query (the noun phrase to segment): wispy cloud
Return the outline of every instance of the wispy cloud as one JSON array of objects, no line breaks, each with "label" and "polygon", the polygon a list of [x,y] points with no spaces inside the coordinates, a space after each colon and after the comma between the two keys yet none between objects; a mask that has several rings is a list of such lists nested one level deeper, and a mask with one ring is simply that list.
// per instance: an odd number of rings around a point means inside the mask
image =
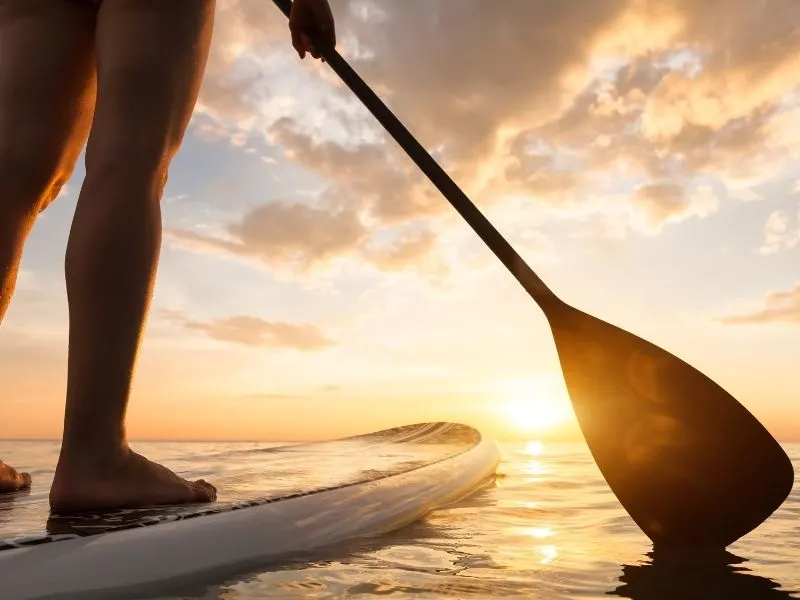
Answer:
[{"label": "wispy cloud", "polygon": [[367,238],[367,231],[356,211],[347,208],[331,209],[304,204],[278,201],[258,206],[248,212],[237,221],[226,225],[224,233],[225,237],[174,228],[167,230],[168,237],[177,245],[192,249],[218,251],[249,258],[254,258],[268,265],[282,265],[288,263],[294,268],[306,270],[318,264],[350,253],[361,246]]},{"label": "wispy cloud", "polygon": [[781,210],[771,212],[768,217],[764,227],[764,240],[763,245],[759,248],[759,252],[764,255],[770,255],[785,250],[792,249],[800,243],[800,209],[794,219],[788,212]]},{"label": "wispy cloud", "polygon": [[779,323],[787,323],[800,326],[800,282],[794,287],[787,291],[770,292],[766,297],[762,306],[750,312],[719,318],[720,322],[731,325]]},{"label": "wispy cloud", "polygon": [[276,201],[255,207],[238,220],[227,225],[218,234],[171,227],[165,231],[168,242],[176,247],[191,251],[219,253],[257,262],[276,268],[288,268],[295,272],[307,272],[324,267],[341,258],[354,257],[385,271],[401,271],[411,266],[441,276],[447,273],[447,268],[437,254],[437,236],[430,231],[417,228],[395,228],[388,232],[370,232],[357,211],[348,207],[341,208]]},{"label": "wispy cloud", "polygon": [[640,209],[644,227],[651,231],[657,231],[665,224],[671,222],[678,222],[691,217],[704,217],[716,211],[718,207],[718,200],[712,189],[707,186],[700,187],[691,195],[687,195],[685,188],[680,185],[668,183],[661,183],[641,186],[635,191],[634,204]]},{"label": "wispy cloud", "polygon": [[325,349],[336,344],[318,326],[307,323],[290,323],[278,321],[268,321],[254,316],[240,315],[207,321],[193,320],[176,311],[163,310],[158,313],[164,318],[178,324],[187,330],[203,333],[215,340],[247,346],[258,347],[286,348],[304,351],[317,351]]}]

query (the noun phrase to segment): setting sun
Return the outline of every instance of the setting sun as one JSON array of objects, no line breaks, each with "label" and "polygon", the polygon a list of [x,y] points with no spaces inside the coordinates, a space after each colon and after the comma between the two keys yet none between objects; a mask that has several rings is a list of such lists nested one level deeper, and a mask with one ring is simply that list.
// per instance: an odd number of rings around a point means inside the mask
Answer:
[{"label": "setting sun", "polygon": [[570,415],[570,408],[567,400],[561,398],[561,394],[551,379],[545,376],[533,376],[524,379],[516,380],[502,384],[503,391],[502,410],[508,421],[509,425],[518,430],[531,431],[545,431],[554,429],[566,423]]}]

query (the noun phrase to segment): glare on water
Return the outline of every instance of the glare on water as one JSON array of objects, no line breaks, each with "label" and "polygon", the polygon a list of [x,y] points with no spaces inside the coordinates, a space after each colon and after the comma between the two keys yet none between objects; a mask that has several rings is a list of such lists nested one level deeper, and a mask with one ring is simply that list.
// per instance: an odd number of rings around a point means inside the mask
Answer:
[{"label": "glare on water", "polygon": [[[425,519],[377,538],[356,541],[275,564],[267,564],[227,580],[203,582],[191,588],[165,589],[161,598],[244,600],[248,599],[399,598],[440,600],[506,598],[562,599],[623,597],[638,600],[725,598],[735,600],[751,600],[800,598],[800,542],[796,533],[800,510],[800,493],[797,489],[769,521],[722,553],[707,555],[653,556],[651,544],[625,513],[606,486],[584,443],[559,444],[532,437],[527,443],[501,443],[502,459],[494,485],[462,501],[435,511]],[[238,443],[193,444],[141,443],[139,449],[185,473],[221,481],[233,481],[237,466],[224,459],[225,453],[258,446]],[[46,442],[0,442],[0,453],[11,462],[46,478],[57,451],[57,445]],[[248,460],[247,469],[256,473],[248,485],[258,486],[256,452]],[[800,473],[800,445],[785,446]]]}]

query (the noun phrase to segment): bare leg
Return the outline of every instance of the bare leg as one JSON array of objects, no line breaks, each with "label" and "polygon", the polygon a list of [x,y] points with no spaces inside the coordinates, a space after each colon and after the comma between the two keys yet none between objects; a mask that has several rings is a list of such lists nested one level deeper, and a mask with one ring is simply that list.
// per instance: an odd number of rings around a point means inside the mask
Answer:
[{"label": "bare leg", "polygon": [[[94,98],[94,41],[95,11],[91,7],[49,0],[0,0],[0,322],[8,307],[13,293],[24,244],[38,214],[57,194],[70,175],[87,136],[92,117]],[[0,462],[0,492],[14,491],[30,485],[30,476]]]},{"label": "bare leg", "polygon": [[104,0],[99,9],[96,42],[98,90],[95,118],[87,146],[86,163],[87,173],[72,226],[66,259],[67,290],[70,310],[70,348],[64,438],[50,498],[53,510],[67,511],[212,501],[217,491],[205,481],[190,482],[132,452],[127,445],[124,422],[133,371],[151,298],[161,241],[160,203],[170,161],[177,152],[194,107],[207,57],[215,0]]}]

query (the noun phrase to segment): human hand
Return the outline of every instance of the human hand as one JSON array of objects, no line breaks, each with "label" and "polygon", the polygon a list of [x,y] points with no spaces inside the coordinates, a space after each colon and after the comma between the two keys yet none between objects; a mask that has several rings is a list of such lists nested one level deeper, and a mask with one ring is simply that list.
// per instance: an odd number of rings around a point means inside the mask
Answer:
[{"label": "human hand", "polygon": [[302,60],[308,51],[316,59],[321,58],[317,48],[315,48],[307,32],[311,32],[334,47],[336,42],[334,21],[328,0],[294,0],[289,19],[289,25],[293,46]]}]

